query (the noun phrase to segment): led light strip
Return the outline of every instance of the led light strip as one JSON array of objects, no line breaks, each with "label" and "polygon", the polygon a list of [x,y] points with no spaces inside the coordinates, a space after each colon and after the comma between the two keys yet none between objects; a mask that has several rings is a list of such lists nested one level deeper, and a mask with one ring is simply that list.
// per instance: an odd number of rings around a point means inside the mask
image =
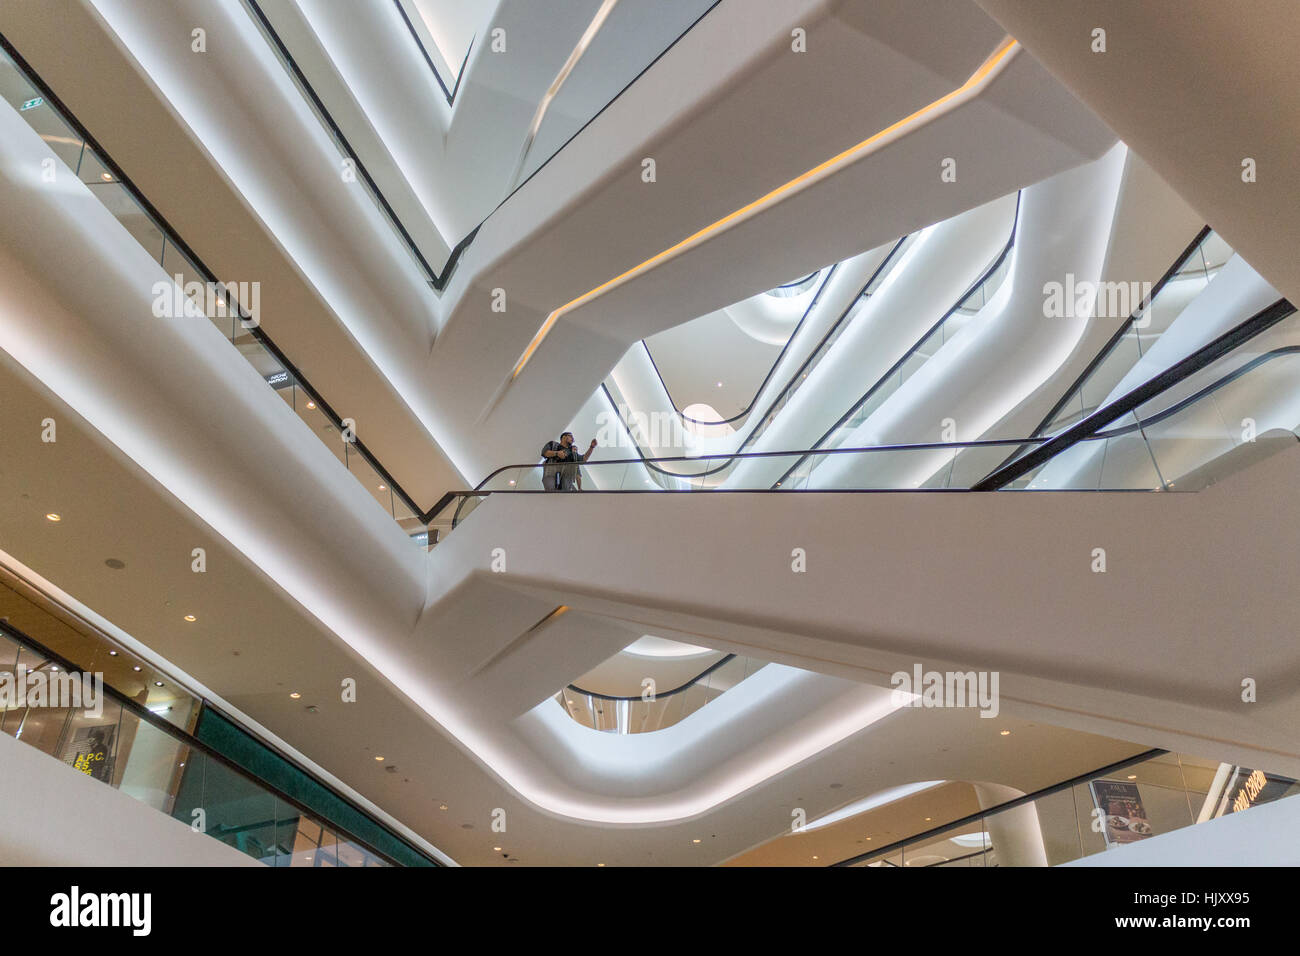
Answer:
[{"label": "led light strip", "polygon": [[763,211],[792,194],[810,186],[871,153],[915,126],[934,118],[946,107],[954,106],[977,95],[1007,64],[1021,46],[1009,35],[961,86],[735,211],[703,228],[652,257],[561,306],[550,313],[521,355],[512,372],[511,382],[517,377],[561,316],[636,277]]}]

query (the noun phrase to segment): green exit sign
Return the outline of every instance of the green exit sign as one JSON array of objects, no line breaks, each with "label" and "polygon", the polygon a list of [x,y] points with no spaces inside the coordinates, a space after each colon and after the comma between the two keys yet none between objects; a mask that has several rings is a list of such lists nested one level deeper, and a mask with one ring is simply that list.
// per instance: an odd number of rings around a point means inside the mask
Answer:
[{"label": "green exit sign", "polygon": [[20,111],[27,111],[38,107],[44,104],[43,98],[38,97],[25,101],[21,106]]}]

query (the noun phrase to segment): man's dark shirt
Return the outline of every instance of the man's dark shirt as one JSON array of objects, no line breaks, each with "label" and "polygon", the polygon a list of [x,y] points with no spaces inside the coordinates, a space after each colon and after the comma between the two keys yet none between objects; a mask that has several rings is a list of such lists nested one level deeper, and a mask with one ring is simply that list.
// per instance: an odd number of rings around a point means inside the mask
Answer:
[{"label": "man's dark shirt", "polygon": [[[579,460],[574,446],[570,445],[567,449],[559,441],[550,441],[543,447],[541,456],[547,464],[557,464],[573,462]],[[549,458],[545,457],[547,452],[558,452],[566,453],[562,456]]]}]

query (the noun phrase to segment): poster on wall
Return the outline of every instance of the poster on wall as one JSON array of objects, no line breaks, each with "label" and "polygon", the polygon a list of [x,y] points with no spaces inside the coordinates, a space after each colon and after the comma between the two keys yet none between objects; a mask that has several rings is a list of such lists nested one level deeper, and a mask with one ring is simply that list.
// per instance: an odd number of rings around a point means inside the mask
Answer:
[{"label": "poster on wall", "polygon": [[1153,829],[1150,824],[1136,783],[1125,781],[1093,780],[1090,785],[1096,807],[1100,810],[1104,824],[1102,831],[1107,847],[1131,843],[1153,836]]},{"label": "poster on wall", "polygon": [[64,748],[63,760],[81,772],[98,780],[107,782],[112,780],[112,746],[116,728],[114,724],[78,728],[72,738]]}]

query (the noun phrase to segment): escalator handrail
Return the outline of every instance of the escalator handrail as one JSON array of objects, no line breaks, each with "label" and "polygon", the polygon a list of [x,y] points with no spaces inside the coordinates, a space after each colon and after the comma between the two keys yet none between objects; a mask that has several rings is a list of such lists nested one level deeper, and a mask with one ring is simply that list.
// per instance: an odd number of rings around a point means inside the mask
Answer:
[{"label": "escalator handrail", "polygon": [[[936,322],[922,334],[908,351],[876,381],[860,399],[852,404],[848,410],[818,440],[817,445],[821,445],[851,418],[855,411],[868,401],[922,346],[934,332],[941,328],[957,311],[963,302],[986,282],[1003,263],[1015,245],[1023,192],[1018,192],[1016,210],[1010,235],[1000,254],[993,262],[962,294],[954,305]],[[791,473],[803,463],[801,458],[775,484],[780,485],[788,479]]]},{"label": "escalator handrail", "polygon": [[[963,442],[931,442],[830,449],[807,449],[761,452],[738,452],[709,456],[673,456],[648,459],[643,458],[615,459],[576,463],[579,467],[646,464],[664,462],[709,462],[719,459],[727,460],[803,456],[926,450],[1045,443],[1051,440],[1047,437],[1034,438],[988,439]],[[468,492],[449,492],[451,496],[481,493],[490,494],[498,492],[484,491],[484,486],[500,474],[512,469],[543,469],[548,463],[540,462],[506,464],[496,469]],[[707,471],[699,473],[673,475],[680,478],[699,478],[715,472]],[[748,489],[758,491],[764,489]]]},{"label": "escalator handrail", "polygon": [[1048,461],[1081,441],[1094,438],[1107,425],[1144,404],[1294,313],[1296,309],[1287,299],[1281,298],[1196,350],[1173,365],[1082,420],[1045,441],[1038,441],[1034,449],[999,467],[972,486],[971,491],[996,491]]},{"label": "escalator handrail", "polygon": [[[717,421],[705,421],[688,416],[677,405],[660,371],[646,340],[642,339],[641,344],[670,404],[676,413],[682,420],[698,426],[716,426],[730,424],[747,416],[770,381],[800,330],[817,304],[839,265],[837,262],[829,270],[817,287],[812,299],[755,392],[753,397],[743,410],[728,418]],[[810,274],[815,277],[816,273]]]},{"label": "escalator handrail", "polygon": [[[701,680],[736,658],[736,654],[728,654],[679,686],[667,691],[654,693],[653,699],[657,700],[673,696],[686,690],[693,686]],[[621,702],[631,702],[645,700],[641,695],[625,696],[608,695],[583,689],[573,684],[569,684],[566,689],[591,697],[606,701]]]},{"label": "escalator handrail", "polygon": [[1090,440],[1118,437],[1163,421],[1192,404],[1233,382],[1262,365],[1277,358],[1300,353],[1300,344],[1278,348],[1262,354],[1160,412],[1136,422],[1112,429],[1096,432]]},{"label": "escalator handrail", "polygon": [[[772,401],[756,426],[744,438],[736,451],[741,452],[755,441],[764,427],[774,418],[777,408],[810,368],[814,366],[814,359],[819,363],[821,351],[829,339],[837,334],[843,324],[858,303],[886,269],[891,268],[891,263],[909,236],[903,236],[894,243],[889,252],[856,295],[852,299],[829,329],[822,337]],[[620,418],[644,464],[652,470],[667,477],[678,478],[684,476],[658,467],[652,463],[660,459],[646,457],[631,429],[623,418],[606,384],[602,382],[601,388],[604,392],[608,401]],[[716,469],[690,476],[691,477],[703,477],[720,472],[730,466],[731,462],[726,462]],[[809,312],[832,276],[828,275],[824,283],[820,286],[814,301],[810,306]],[[768,379],[782,360],[779,357],[769,374]],[[760,395],[767,382],[766,378],[755,397]],[[798,327],[787,342],[787,348],[797,332]],[[839,264],[831,267],[832,274]],[[666,395],[668,388],[664,385]]]},{"label": "escalator handrail", "polygon": [[[1032,433],[1037,436],[1042,434],[1089,377],[1109,356],[1145,309],[1149,308],[1167,284],[1181,274],[1181,270],[1200,247],[1212,231],[1209,225],[1205,225],[1161,277],[1131,315],[1122,323],[1052,407]],[[1005,467],[1018,456],[1014,453],[999,467]]]},{"label": "escalator handrail", "polygon": [[943,833],[982,821],[998,813],[1017,808],[1062,791],[1169,753],[1166,749],[1153,748],[1141,753],[1010,800],[944,824],[929,829],[878,848],[829,864],[832,867],[848,867],[880,855],[904,848],[908,845],[927,841]]}]

